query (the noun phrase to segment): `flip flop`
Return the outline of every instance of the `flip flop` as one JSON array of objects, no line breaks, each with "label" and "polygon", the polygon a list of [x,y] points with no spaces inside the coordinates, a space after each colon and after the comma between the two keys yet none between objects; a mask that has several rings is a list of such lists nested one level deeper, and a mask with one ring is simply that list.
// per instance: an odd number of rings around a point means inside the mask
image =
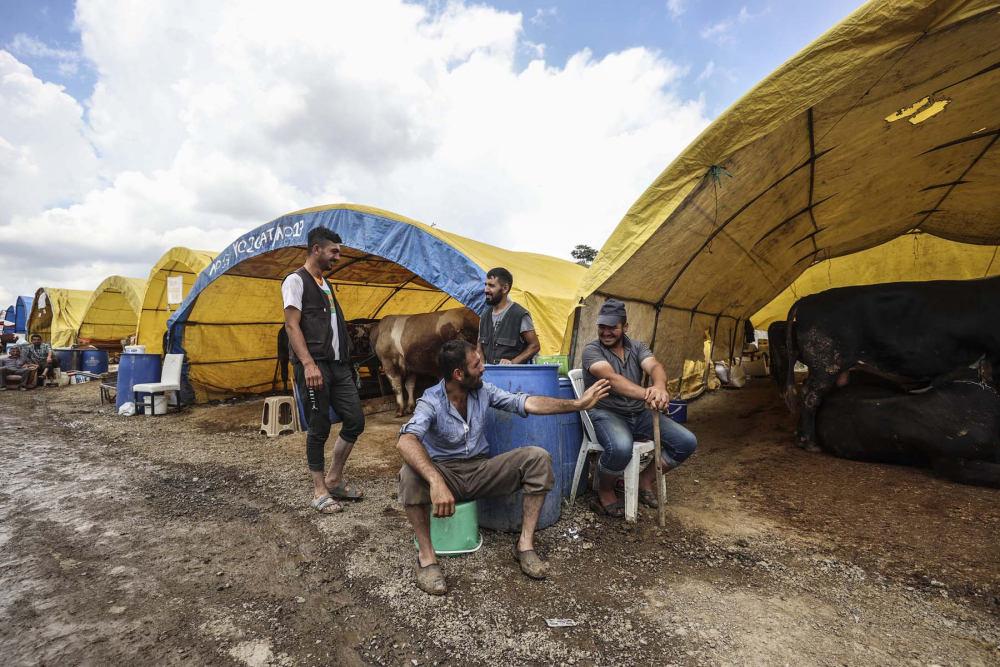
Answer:
[{"label": "flip flop", "polygon": [[[343,511],[344,507],[341,505],[328,494],[316,499],[312,502],[312,507],[322,514],[335,514]],[[326,510],[334,505],[339,508],[337,509],[328,511]]]},{"label": "flip flop", "polygon": [[656,509],[659,507],[659,502],[654,492],[645,490],[639,490],[638,494],[638,498],[641,503],[648,507]]},{"label": "flip flop", "polygon": [[364,495],[359,493],[357,489],[348,486],[346,481],[342,481],[340,484],[332,488],[328,488],[329,494],[334,497],[339,499],[356,500],[364,500]]},{"label": "flip flop", "polygon": [[598,499],[591,502],[591,509],[600,514],[615,518],[624,518],[625,512],[624,501],[620,500],[603,506]]}]

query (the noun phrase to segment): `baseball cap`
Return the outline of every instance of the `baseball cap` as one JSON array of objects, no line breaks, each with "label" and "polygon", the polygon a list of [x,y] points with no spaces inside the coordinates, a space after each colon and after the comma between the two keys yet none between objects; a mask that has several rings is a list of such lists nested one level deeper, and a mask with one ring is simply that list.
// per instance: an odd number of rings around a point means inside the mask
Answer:
[{"label": "baseball cap", "polygon": [[626,312],[624,304],[619,300],[609,299],[602,304],[598,316],[597,321],[598,325],[609,326],[614,326],[626,318]]}]

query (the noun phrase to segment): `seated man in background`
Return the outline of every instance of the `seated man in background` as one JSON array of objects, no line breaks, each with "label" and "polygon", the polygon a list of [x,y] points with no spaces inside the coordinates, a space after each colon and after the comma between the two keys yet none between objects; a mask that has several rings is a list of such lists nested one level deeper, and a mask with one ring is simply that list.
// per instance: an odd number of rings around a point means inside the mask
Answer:
[{"label": "seated man in background", "polygon": [[30,344],[21,346],[22,353],[25,357],[26,363],[37,365],[37,383],[44,387],[46,379],[55,379],[54,369],[59,368],[60,360],[52,354],[51,344],[42,342],[42,337],[38,334],[32,334],[30,338]]},{"label": "seated man in background", "polygon": [[506,495],[523,490],[523,514],[521,534],[513,546],[513,555],[526,575],[535,579],[545,579],[547,566],[533,550],[533,535],[547,494],[553,487],[555,479],[550,454],[540,447],[523,447],[489,458],[489,447],[485,435],[486,414],[489,407],[516,413],[523,417],[574,412],[589,408],[608,394],[608,382],[598,381],[579,399],[571,400],[507,392],[483,381],[484,366],[481,356],[471,344],[457,339],[444,343],[437,359],[443,380],[427,390],[417,402],[413,418],[401,429],[397,447],[404,461],[399,474],[399,498],[414,529],[419,548],[415,573],[417,586],[429,594],[441,595],[447,592],[447,586],[438,566],[430,537],[430,515],[432,503],[435,517],[449,517],[455,513],[455,502]]},{"label": "seated man in background", "polygon": [[0,359],[0,391],[6,390],[6,380],[9,375],[16,375],[21,376],[20,389],[25,390],[33,386],[35,379],[35,370],[37,366],[27,363],[26,357],[22,355],[19,347],[12,347],[8,358],[4,359]]},{"label": "seated man in background", "polygon": [[[653,439],[652,412],[645,407],[648,402],[658,411],[667,411],[669,407],[665,370],[645,344],[627,337],[628,325],[624,303],[609,299],[601,307],[598,317],[598,339],[587,344],[582,354],[585,388],[603,380],[610,381],[611,393],[589,412],[599,444],[605,449],[598,461],[599,487],[599,504],[593,508],[611,517],[624,517],[624,502],[616,499],[615,484],[631,460],[634,441]],[[692,433],[663,414],[656,412],[660,422],[662,469],[665,473],[679,465],[690,456],[697,446],[697,439]],[[639,501],[650,507],[659,507],[654,489],[656,470],[655,465],[650,465],[639,475]],[[647,388],[641,386],[644,371],[650,376],[651,386]]]}]

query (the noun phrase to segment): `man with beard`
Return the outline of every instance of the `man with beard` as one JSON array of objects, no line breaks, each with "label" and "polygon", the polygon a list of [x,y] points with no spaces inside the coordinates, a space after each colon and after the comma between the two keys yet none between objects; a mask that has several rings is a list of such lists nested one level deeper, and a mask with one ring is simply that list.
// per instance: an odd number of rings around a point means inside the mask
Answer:
[{"label": "man with beard", "polygon": [[484,367],[481,356],[471,344],[457,339],[444,343],[437,359],[443,381],[425,391],[417,403],[413,417],[401,430],[397,448],[405,463],[400,470],[398,496],[414,529],[419,547],[415,575],[417,586],[429,594],[441,595],[447,592],[447,586],[438,566],[430,537],[431,503],[436,518],[454,515],[456,502],[506,495],[523,490],[523,515],[521,532],[513,547],[513,555],[526,575],[535,579],[545,579],[547,566],[534,551],[533,536],[546,494],[553,488],[554,474],[549,453],[540,447],[522,447],[489,459],[485,429],[487,409],[491,407],[525,416],[529,414],[544,415],[577,412],[591,407],[608,394],[609,382],[596,381],[579,400],[570,400],[510,393],[482,380]]},{"label": "man with beard", "polygon": [[486,364],[516,364],[527,363],[539,352],[540,346],[530,314],[525,308],[507,298],[513,283],[512,274],[504,268],[498,267],[490,270],[487,274],[485,285],[485,299],[488,307],[481,313],[479,336],[477,350]]},{"label": "man with beard", "polygon": [[[634,440],[650,440],[653,436],[653,412],[645,408],[646,404],[652,405],[660,422],[662,469],[665,473],[679,465],[690,456],[697,446],[697,439],[691,432],[659,412],[669,409],[666,371],[643,342],[626,337],[628,325],[624,303],[609,299],[601,307],[598,317],[598,339],[586,344],[582,354],[585,388],[604,380],[610,382],[610,395],[601,401],[589,412],[597,438],[604,451],[598,460],[599,501],[594,510],[612,517],[624,517],[624,502],[617,499],[614,485],[631,460]],[[659,507],[654,489],[656,470],[654,465],[650,465],[639,475],[639,501],[650,507]],[[647,388],[641,387],[643,372],[649,375],[652,384]]]},{"label": "man with beard", "polygon": [[[350,343],[343,314],[332,289],[324,276],[340,258],[340,236],[329,229],[318,227],[308,233],[308,252],[305,265],[287,276],[282,284],[285,324],[289,345],[289,354],[300,399],[305,404],[308,426],[306,445],[307,460],[314,487],[313,508],[324,514],[332,514],[345,509],[336,499],[361,500],[364,494],[343,480],[344,467],[357,439],[364,430],[365,420],[350,364]],[[325,476],[325,445],[331,429],[330,407],[344,420],[334,448],[331,466]]]}]

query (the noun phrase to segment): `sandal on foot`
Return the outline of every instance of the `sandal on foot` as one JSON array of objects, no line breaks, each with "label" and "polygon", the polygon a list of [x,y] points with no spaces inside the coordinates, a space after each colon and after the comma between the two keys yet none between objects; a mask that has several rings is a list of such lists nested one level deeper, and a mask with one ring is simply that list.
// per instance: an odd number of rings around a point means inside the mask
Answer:
[{"label": "sandal on foot", "polygon": [[418,555],[416,565],[414,572],[417,587],[429,594],[434,595],[443,595],[447,593],[447,585],[442,573],[438,564],[434,563],[427,566],[421,566]]},{"label": "sandal on foot", "polygon": [[521,571],[526,575],[531,578],[539,580],[544,580],[547,575],[548,565],[537,554],[534,550],[518,551],[518,545],[519,539],[513,544],[513,557],[519,562]]},{"label": "sandal on foot", "polygon": [[603,514],[610,517],[617,518],[624,518],[625,514],[625,508],[624,501],[620,500],[605,505],[601,504],[599,498],[591,503],[591,509],[599,514]]},{"label": "sandal on foot", "polygon": [[[328,494],[316,499],[312,503],[312,507],[322,514],[335,514],[343,511],[344,507],[341,505]],[[328,509],[335,506],[338,509]]]},{"label": "sandal on foot", "polygon": [[650,490],[638,490],[638,500],[645,506],[655,509],[659,508],[659,501],[654,492]]},{"label": "sandal on foot", "polygon": [[329,494],[335,498],[351,500],[363,500],[365,496],[353,487],[349,487],[346,481],[344,481],[332,488],[328,488]]}]

